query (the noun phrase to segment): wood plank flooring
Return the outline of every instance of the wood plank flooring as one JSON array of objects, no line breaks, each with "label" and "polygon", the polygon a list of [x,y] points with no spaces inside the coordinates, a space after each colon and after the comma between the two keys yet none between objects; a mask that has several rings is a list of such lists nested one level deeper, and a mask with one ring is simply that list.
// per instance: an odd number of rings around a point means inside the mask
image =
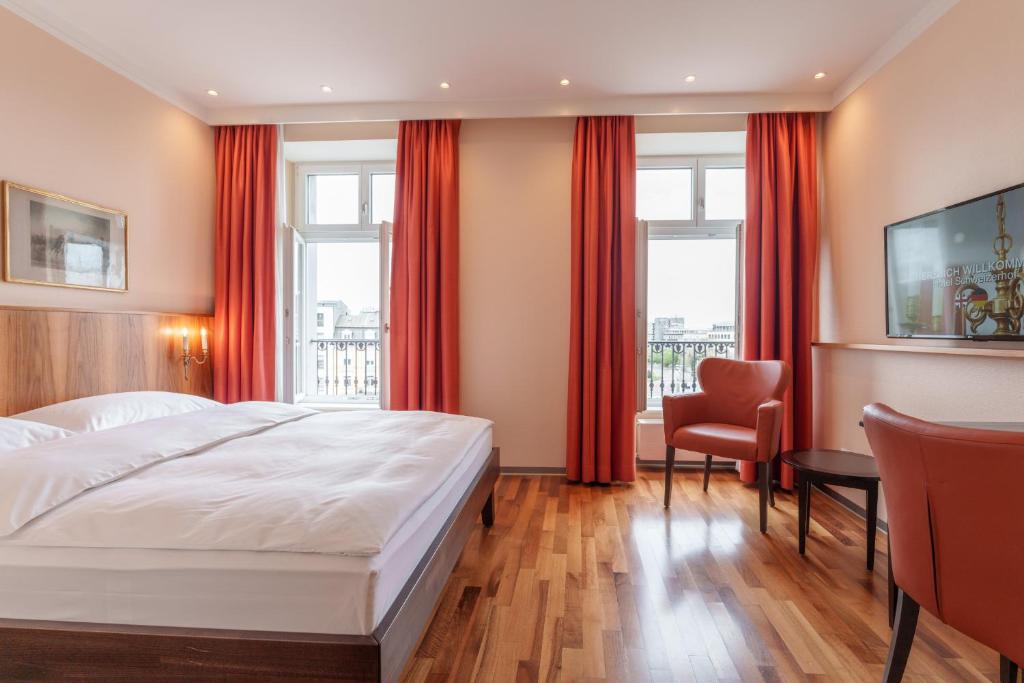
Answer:
[{"label": "wood plank flooring", "polygon": [[[478,681],[880,681],[889,640],[886,603],[886,540],[880,535],[874,573],[866,571],[863,521],[817,492],[806,557],[796,553],[796,495],[777,493],[777,508],[769,510],[768,535],[757,531],[757,493],[729,472],[714,472],[708,494],[702,493],[699,472],[676,474],[672,511],[662,509],[663,486],[660,472],[644,471],[634,485],[605,487],[569,485],[562,477],[504,476],[499,480],[496,523],[490,531],[479,526],[465,549],[430,625],[402,678],[408,682]],[[905,681],[998,681],[998,655],[923,614]]]}]

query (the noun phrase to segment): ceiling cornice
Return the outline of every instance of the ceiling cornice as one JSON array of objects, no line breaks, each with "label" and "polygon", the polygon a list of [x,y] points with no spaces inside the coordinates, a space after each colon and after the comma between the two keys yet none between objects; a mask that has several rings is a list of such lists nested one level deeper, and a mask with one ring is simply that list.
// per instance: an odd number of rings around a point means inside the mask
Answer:
[{"label": "ceiling cornice", "polygon": [[208,122],[214,125],[270,123],[311,123],[353,121],[385,121],[411,119],[457,118],[462,119],[556,117],[584,115],[642,115],[743,113],[769,111],[827,111],[831,109],[831,96],[827,94],[750,94],[733,94],[627,96],[587,99],[470,101],[466,102],[416,102],[348,103],[247,107],[211,110]]},{"label": "ceiling cornice", "polygon": [[957,4],[959,0],[933,0],[924,7],[906,24],[895,33],[841,84],[834,91],[829,109],[835,108],[871,77],[880,70],[930,27],[934,22],[944,15]]},{"label": "ceiling cornice", "polygon": [[153,94],[206,123],[210,123],[209,118],[209,110],[173,89],[159,84],[156,79],[146,77],[143,73],[143,69],[102,46],[86,32],[49,13],[27,9],[16,0],[0,0],[0,7],[3,7],[64,43]]}]

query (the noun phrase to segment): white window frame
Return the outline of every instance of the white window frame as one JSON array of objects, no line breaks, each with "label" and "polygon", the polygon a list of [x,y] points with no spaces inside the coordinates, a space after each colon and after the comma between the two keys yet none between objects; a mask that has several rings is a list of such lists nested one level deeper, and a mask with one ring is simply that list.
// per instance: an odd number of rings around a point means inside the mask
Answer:
[{"label": "white window frame", "polygon": [[303,402],[305,396],[305,372],[301,381],[297,381],[298,377],[296,373],[297,365],[306,368],[306,348],[301,345],[306,330],[305,309],[299,300],[306,290],[308,279],[306,271],[306,241],[292,225],[284,224],[281,239],[283,271],[282,276],[282,332],[281,339],[284,351],[282,355],[283,400],[293,403]]},{"label": "white window frame", "polygon": [[637,233],[637,323],[644,328],[637,333],[638,352],[637,393],[638,401],[638,419],[660,420],[664,416],[661,408],[648,408],[646,402],[646,384],[648,253],[649,240],[678,239],[735,239],[737,247],[736,310],[736,348],[738,353],[740,346],[740,329],[742,261],[742,232],[743,220],[732,219],[708,221],[704,219],[704,207],[705,171],[710,168],[745,168],[745,160],[743,156],[716,155],[700,157],[638,157],[637,169],[668,168],[692,168],[695,175],[692,202],[694,218],[690,220],[638,220]]},{"label": "white window frame", "polygon": [[738,223],[744,221],[746,217],[714,220],[705,219],[706,173],[709,169],[745,169],[745,158],[741,156],[713,155],[698,157],[697,194],[697,205],[698,225],[706,227],[735,227]]},{"label": "white window frame", "polygon": [[697,198],[698,158],[685,156],[660,156],[656,157],[639,157],[637,161],[637,170],[673,169],[690,169],[692,181],[691,186],[691,219],[651,220],[641,219],[646,221],[649,229],[656,230],[662,227],[695,227],[698,223]]},{"label": "white window frame", "polygon": [[[371,188],[372,174],[395,174],[395,162],[380,162],[342,163],[308,163],[296,164],[295,173],[295,195],[293,223],[308,241],[344,241],[348,238],[360,239],[365,238],[376,239],[380,230],[380,223],[372,224]],[[308,224],[309,200],[309,177],[317,175],[355,175],[359,177],[359,222],[351,224]]]},{"label": "white window frame", "polygon": [[654,169],[690,169],[694,179],[691,188],[691,219],[661,220],[647,220],[651,236],[674,233],[662,231],[667,228],[733,228],[744,219],[705,220],[705,207],[706,171],[710,169],[731,168],[745,168],[745,160],[743,156],[727,155],[707,155],[698,157],[694,156],[658,156],[638,157],[637,170]]},{"label": "white window frame", "polygon": [[[358,403],[334,397],[318,395],[308,389],[316,386],[315,355],[306,351],[315,335],[316,303],[313,296],[305,296],[304,311],[296,313],[303,322],[302,338],[297,342],[303,345],[304,372],[303,383],[306,391],[295,397],[294,401],[318,405],[334,409],[386,409],[388,405],[387,391],[389,366],[388,357],[391,226],[390,222],[372,223],[371,188],[372,174],[395,174],[395,162],[296,163],[295,172],[294,225],[306,245],[306,254],[319,243],[378,242],[380,246],[380,326],[378,334],[381,358],[378,370],[378,401],[374,403]],[[322,174],[346,174],[359,176],[359,210],[360,222],[356,224],[308,224],[309,177]],[[315,268],[306,262],[304,292],[309,295],[313,292],[316,275]]]}]

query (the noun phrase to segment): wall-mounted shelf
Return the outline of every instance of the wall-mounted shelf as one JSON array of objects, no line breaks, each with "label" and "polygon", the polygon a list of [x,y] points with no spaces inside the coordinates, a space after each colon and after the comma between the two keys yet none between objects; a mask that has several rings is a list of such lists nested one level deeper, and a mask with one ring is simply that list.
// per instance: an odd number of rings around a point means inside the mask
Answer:
[{"label": "wall-mounted shelf", "polygon": [[907,353],[920,353],[927,354],[984,357],[1024,360],[1024,348],[1016,349],[977,347],[929,346],[910,344],[882,344],[860,343],[824,342],[811,342],[814,348],[886,352]]}]

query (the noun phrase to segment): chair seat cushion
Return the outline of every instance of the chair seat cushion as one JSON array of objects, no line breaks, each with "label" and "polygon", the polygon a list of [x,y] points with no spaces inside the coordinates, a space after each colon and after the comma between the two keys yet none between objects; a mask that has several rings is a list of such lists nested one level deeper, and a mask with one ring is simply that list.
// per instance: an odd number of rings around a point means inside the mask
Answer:
[{"label": "chair seat cushion", "polygon": [[680,449],[740,460],[756,460],[756,433],[754,429],[723,423],[699,423],[681,427],[673,433],[672,446]]}]

